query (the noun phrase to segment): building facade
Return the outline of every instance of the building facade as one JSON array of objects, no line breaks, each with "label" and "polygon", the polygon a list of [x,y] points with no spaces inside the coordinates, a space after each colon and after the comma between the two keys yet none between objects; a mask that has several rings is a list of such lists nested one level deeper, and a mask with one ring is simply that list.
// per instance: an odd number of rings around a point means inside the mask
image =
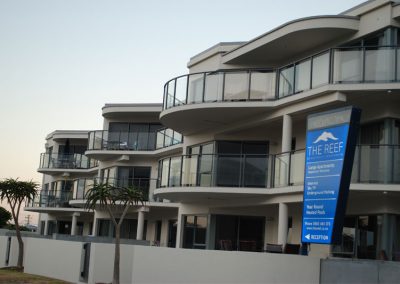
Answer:
[{"label": "building facade", "polygon": [[[80,179],[95,178],[140,186],[145,183],[149,198],[145,206],[133,206],[124,229],[125,237],[150,240],[153,244],[196,249],[263,251],[267,244],[281,245],[300,244],[303,190],[306,123],[307,115],[350,105],[359,107],[362,111],[361,124],[355,156],[341,245],[310,245],[310,255],[400,260],[400,21],[400,6],[393,1],[377,0],[366,2],[338,15],[303,18],[282,25],[248,42],[220,43],[191,58],[188,64],[189,74],[170,79],[165,85],[163,105],[107,105],[103,108],[104,130],[88,132],[85,156],[90,161],[98,161],[95,167],[77,170],[71,168],[38,170],[44,173],[43,190],[55,182],[66,185],[68,181],[74,181],[72,188],[73,195],[84,197],[85,182]],[[33,206],[26,209],[44,213],[42,234],[50,234],[48,222],[58,214],[69,214],[72,231],[112,237],[112,226],[104,212],[83,212],[84,198],[70,198],[68,207]],[[48,143],[64,143],[57,153],[72,153],[71,145],[77,145],[71,133],[63,140],[48,136]]]}]

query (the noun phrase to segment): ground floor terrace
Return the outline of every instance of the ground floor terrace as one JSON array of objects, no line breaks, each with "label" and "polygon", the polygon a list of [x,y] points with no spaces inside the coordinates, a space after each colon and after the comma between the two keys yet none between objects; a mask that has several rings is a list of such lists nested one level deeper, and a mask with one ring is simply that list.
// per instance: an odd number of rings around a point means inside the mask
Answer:
[{"label": "ground floor terrace", "polygon": [[[182,201],[179,205],[139,206],[132,208],[125,219],[121,228],[122,239],[145,240],[151,245],[192,249],[236,251],[270,252],[296,254],[301,254],[302,188],[293,186],[291,193],[276,195],[250,197],[240,196],[227,199],[224,193],[197,197],[196,202]],[[374,190],[373,185],[366,187],[363,190],[351,189],[346,214],[341,244],[331,246],[311,244],[307,249],[309,254],[323,257],[332,256],[346,258],[400,260],[400,195],[397,191]],[[95,210],[95,212],[88,212],[81,208],[52,208],[43,208],[39,225],[40,235],[88,235],[112,239],[115,235],[114,226],[105,210]]]}]

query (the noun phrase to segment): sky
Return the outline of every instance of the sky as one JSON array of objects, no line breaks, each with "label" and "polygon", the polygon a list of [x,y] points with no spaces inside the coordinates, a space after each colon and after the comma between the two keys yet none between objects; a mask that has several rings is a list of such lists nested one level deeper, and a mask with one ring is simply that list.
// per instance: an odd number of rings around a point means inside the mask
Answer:
[{"label": "sky", "polygon": [[191,57],[220,42],[245,41],[252,39],[288,21],[313,15],[335,15],[363,2],[354,0],[323,1],[319,0],[291,0],[281,1],[259,0],[204,0],[200,1],[182,0],[157,1],[111,0],[0,0],[0,175],[0,179],[10,177],[41,182],[41,175],[36,172],[47,134],[55,130],[77,129],[92,130],[102,129],[101,107],[106,103],[162,103],[163,84],[170,79],[188,72],[186,65]]}]

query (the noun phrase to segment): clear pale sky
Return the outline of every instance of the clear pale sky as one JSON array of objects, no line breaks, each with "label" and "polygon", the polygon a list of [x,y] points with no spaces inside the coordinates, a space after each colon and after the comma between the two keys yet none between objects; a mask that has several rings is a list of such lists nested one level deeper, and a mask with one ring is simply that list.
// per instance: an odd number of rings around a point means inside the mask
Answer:
[{"label": "clear pale sky", "polygon": [[204,0],[200,1],[180,0],[159,1],[81,0],[0,0],[0,178],[17,177],[41,182],[41,175],[36,172],[39,162],[40,153],[44,151],[45,135],[57,129],[102,129],[101,107],[106,103],[129,103],[162,102],[163,84],[169,79],[187,72],[186,65],[190,57],[222,41],[247,41],[290,20],[313,15],[335,15],[364,1],[354,0],[323,1],[319,0],[285,1],[251,0]]}]

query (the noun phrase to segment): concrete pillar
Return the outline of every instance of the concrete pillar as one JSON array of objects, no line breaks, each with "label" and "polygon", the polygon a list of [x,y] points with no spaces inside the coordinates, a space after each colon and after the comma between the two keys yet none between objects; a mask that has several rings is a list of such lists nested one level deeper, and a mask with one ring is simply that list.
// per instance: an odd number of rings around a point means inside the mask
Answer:
[{"label": "concrete pillar", "polygon": [[288,225],[288,205],[284,203],[279,203],[278,232],[278,244],[280,244],[285,245],[287,241]]},{"label": "concrete pillar", "polygon": [[92,232],[89,233],[93,236],[96,236],[97,234],[97,211],[95,210],[93,215],[93,219]]},{"label": "concrete pillar", "polygon": [[282,146],[281,150],[282,152],[286,152],[291,151],[292,137],[292,119],[290,115],[285,114],[283,117],[282,136]]},{"label": "concrete pillar", "polygon": [[136,239],[138,240],[142,240],[143,238],[144,226],[145,212],[141,210],[142,211],[138,211],[138,215],[137,230]]},{"label": "concrete pillar", "polygon": [[75,236],[77,233],[77,219],[80,215],[80,214],[76,212],[72,214],[72,219],[71,232],[71,236]]},{"label": "concrete pillar", "polygon": [[176,244],[176,248],[180,248],[181,247],[182,239],[182,224],[183,220],[182,215],[178,209],[178,213],[177,228]]},{"label": "concrete pillar", "polygon": [[168,219],[166,218],[162,218],[161,235],[160,246],[168,246]]},{"label": "concrete pillar", "polygon": [[45,220],[44,235],[47,236],[48,234],[49,220],[47,219]]},{"label": "concrete pillar", "polygon": [[265,217],[264,232],[264,248],[265,250],[265,245],[270,242],[267,240],[271,239],[269,237],[270,231],[270,227],[271,217],[267,216]]}]

